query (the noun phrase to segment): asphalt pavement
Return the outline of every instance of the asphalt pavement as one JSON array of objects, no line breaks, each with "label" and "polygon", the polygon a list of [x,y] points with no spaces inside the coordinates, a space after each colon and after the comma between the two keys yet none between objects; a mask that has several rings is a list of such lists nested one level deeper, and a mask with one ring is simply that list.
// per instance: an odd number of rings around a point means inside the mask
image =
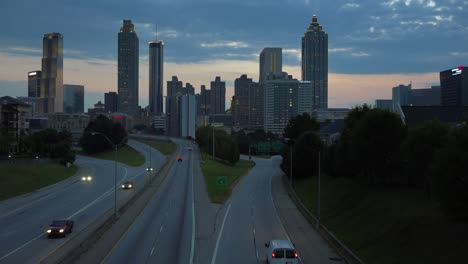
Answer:
[{"label": "asphalt pavement", "polygon": [[[114,206],[114,162],[82,156],[78,156],[75,163],[80,168],[77,174],[64,181],[29,194],[7,200],[0,203],[0,263],[37,263],[69,239],[75,234],[97,219],[100,215]],[[157,169],[164,163],[165,157],[156,150],[144,144],[132,140],[128,143],[138,151],[145,155],[147,162],[141,167],[131,167],[118,163],[117,168],[117,179],[119,183],[129,179],[135,182],[135,190],[117,190],[118,206],[122,205],[134,192],[138,192],[148,177],[146,169],[149,165],[149,152],[151,148],[151,166]],[[64,238],[56,239],[48,239],[46,233],[48,227],[52,220],[72,218],[75,222],[73,233]],[[86,183],[81,181],[81,176],[93,176],[92,182]]]}]

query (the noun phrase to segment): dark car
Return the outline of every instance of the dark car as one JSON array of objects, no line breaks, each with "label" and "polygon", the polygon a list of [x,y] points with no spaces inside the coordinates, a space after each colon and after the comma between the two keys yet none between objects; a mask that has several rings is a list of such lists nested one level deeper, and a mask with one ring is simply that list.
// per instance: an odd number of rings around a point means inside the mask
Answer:
[{"label": "dark car", "polygon": [[192,147],[188,147],[187,150],[192,151],[194,149]]},{"label": "dark car", "polygon": [[183,160],[183,158],[182,157],[178,157],[177,161],[180,162],[184,161]]},{"label": "dark car", "polygon": [[129,181],[125,181],[127,182],[123,182],[121,186],[122,189],[132,189],[134,186],[133,182]]},{"label": "dark car", "polygon": [[54,220],[47,231],[48,237],[48,238],[60,236],[58,237],[65,237],[67,233],[71,233],[73,228],[74,223],[72,220],[66,219],[68,220]]}]

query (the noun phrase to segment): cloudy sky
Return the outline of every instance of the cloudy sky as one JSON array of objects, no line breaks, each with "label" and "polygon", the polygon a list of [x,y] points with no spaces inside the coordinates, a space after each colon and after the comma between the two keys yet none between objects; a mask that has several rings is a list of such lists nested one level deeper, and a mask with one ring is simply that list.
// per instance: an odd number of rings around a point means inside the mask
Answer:
[{"label": "cloudy sky", "polygon": [[254,80],[258,79],[258,53],[265,47],[283,47],[283,70],[300,79],[300,60],[301,38],[310,22],[313,14],[317,15],[320,23],[329,35],[329,107],[348,107],[377,99],[391,97],[391,87],[412,82],[415,88],[425,88],[439,83],[438,71],[468,64],[468,0],[365,0],[361,1],[343,0],[328,1],[306,0],[66,0],[0,0],[2,32],[0,36],[0,95],[25,96],[27,92],[27,71],[40,69],[43,33],[60,31],[64,36],[64,83],[85,84],[85,109],[91,106],[98,100],[103,100],[103,92],[117,90],[117,33],[124,18],[133,20],[140,42],[140,105],[146,106],[148,101],[148,41],[158,38],[165,42],[165,80],[176,74],[184,83],[189,82],[199,90],[200,84],[207,84],[218,75],[227,82],[227,95],[232,96],[234,79],[245,73]]}]

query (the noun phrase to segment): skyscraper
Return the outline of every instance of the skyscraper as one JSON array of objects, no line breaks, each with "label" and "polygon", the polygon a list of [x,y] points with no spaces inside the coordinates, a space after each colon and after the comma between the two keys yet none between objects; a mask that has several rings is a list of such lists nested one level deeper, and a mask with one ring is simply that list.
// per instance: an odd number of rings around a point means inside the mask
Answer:
[{"label": "skyscraper", "polygon": [[468,70],[461,66],[459,67],[440,72],[441,96],[442,106],[458,106],[456,107],[464,106],[468,106]]},{"label": "skyscraper", "polygon": [[268,74],[272,73],[273,74],[277,74],[282,72],[282,48],[271,48],[267,47],[262,50],[259,57],[260,63],[259,62],[260,67],[259,74],[259,82],[262,83],[266,80]]},{"label": "skyscraper", "polygon": [[131,20],[123,20],[123,24],[118,35],[118,97],[119,103],[118,105],[119,111],[133,115],[137,113],[138,109],[138,104],[139,88],[138,84],[139,72],[139,43],[138,38]]},{"label": "skyscraper", "polygon": [[63,112],[63,36],[59,33],[46,33],[43,38],[43,53],[42,64],[40,97],[45,99],[43,107],[44,113],[59,112]]},{"label": "skyscraper", "polygon": [[161,41],[150,41],[149,44],[149,100],[150,112],[159,115],[163,113],[163,64],[164,60],[163,57],[163,53],[164,43]]},{"label": "skyscraper", "polygon": [[167,81],[167,86],[166,109],[166,134],[170,136],[176,136],[176,137],[180,136],[181,130],[180,123],[180,98],[185,92],[182,81],[178,80],[177,76],[172,76],[171,81]]},{"label": "skyscraper", "polygon": [[222,79],[218,76],[217,76],[214,81],[211,82],[211,96],[210,100],[211,104],[211,114],[224,114],[225,112],[225,100],[226,91],[225,82],[220,80]]},{"label": "skyscraper", "polygon": [[106,112],[111,113],[117,112],[118,110],[118,96],[116,92],[109,92],[104,94],[105,108]]},{"label": "skyscraper", "polygon": [[40,97],[40,93],[41,77],[41,71],[30,71],[32,72],[28,72],[28,97]]},{"label": "skyscraper", "polygon": [[64,104],[63,108],[65,113],[84,113],[84,86],[82,85],[64,84]]},{"label": "skyscraper", "polygon": [[234,86],[235,90],[234,94],[233,107],[230,108],[233,114],[233,125],[238,128],[243,129],[248,128],[249,124],[249,90],[252,83],[252,78],[247,78],[247,74],[243,74],[240,78],[235,79]]},{"label": "skyscraper", "polygon": [[314,94],[313,109],[324,109],[328,108],[328,34],[323,31],[322,27],[318,22],[317,16],[313,15],[312,22],[307,29],[302,40],[302,80],[311,82]]},{"label": "skyscraper", "polygon": [[249,128],[254,129],[263,128],[264,117],[263,112],[264,114],[264,85],[256,82],[252,82],[249,86]]}]

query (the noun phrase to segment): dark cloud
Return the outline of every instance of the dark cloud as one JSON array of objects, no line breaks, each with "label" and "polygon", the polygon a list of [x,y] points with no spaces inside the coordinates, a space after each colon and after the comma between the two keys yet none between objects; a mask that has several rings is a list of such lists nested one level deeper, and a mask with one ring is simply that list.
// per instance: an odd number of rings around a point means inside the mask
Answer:
[{"label": "dark cloud", "polygon": [[[267,1],[199,0],[195,1],[169,0],[158,1],[144,0],[129,1],[105,0],[82,1],[68,0],[44,0],[40,1],[26,0],[3,0],[0,4],[2,15],[0,22],[4,25],[0,39],[0,49],[9,52],[22,52],[18,50],[11,51],[12,46],[40,50],[42,43],[42,35],[47,32],[62,32],[65,48],[71,51],[67,56],[78,58],[95,58],[116,59],[117,34],[123,19],[133,19],[140,41],[140,56],[147,56],[147,42],[155,38],[156,24],[161,39],[165,40],[165,59],[175,62],[193,62],[211,59],[231,59],[256,60],[255,55],[264,47],[282,47],[289,50],[300,50],[302,37],[313,14],[317,14],[320,22],[329,35],[329,47],[336,52],[330,52],[329,71],[341,73],[411,73],[437,71],[467,62],[468,20],[468,1],[460,0],[443,1],[421,0],[387,0],[383,1],[367,0],[359,1],[277,0]],[[285,64],[300,65],[297,54],[289,53],[283,55]],[[246,44],[241,47],[205,44],[240,42]]]}]

